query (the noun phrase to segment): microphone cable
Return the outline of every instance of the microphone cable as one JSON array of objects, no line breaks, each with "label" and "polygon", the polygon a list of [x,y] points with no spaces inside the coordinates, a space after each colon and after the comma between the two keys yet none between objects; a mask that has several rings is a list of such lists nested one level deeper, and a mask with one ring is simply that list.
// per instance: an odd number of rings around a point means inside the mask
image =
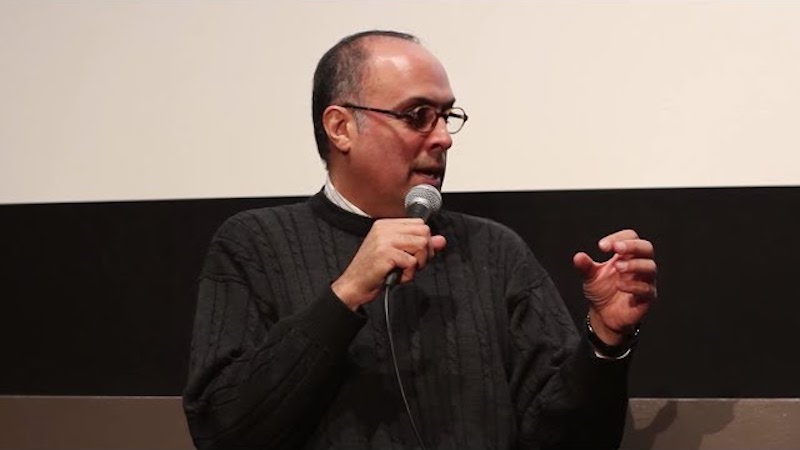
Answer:
[{"label": "microphone cable", "polygon": [[394,287],[388,284],[384,289],[384,307],[386,326],[393,366],[395,373],[400,393],[410,422],[419,444],[423,450],[427,450],[423,440],[414,420],[407,397],[406,396],[398,365],[394,345],[391,327],[389,302],[390,292]]}]

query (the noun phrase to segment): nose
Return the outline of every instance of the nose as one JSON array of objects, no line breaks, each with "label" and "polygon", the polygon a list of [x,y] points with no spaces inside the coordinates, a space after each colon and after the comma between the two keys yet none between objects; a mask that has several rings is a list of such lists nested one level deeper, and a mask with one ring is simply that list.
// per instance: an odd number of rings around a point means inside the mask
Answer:
[{"label": "nose", "polygon": [[448,131],[446,121],[442,116],[438,117],[433,129],[429,136],[429,140],[432,145],[432,148],[438,148],[444,151],[449,149],[453,143],[452,136]]}]

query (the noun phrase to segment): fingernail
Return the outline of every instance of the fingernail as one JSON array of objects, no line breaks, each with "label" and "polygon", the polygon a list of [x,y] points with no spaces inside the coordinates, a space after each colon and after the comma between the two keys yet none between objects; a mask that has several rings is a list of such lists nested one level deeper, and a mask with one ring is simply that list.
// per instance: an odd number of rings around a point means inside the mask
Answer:
[{"label": "fingernail", "polygon": [[607,250],[609,247],[608,241],[604,239],[601,239],[598,244],[601,250]]},{"label": "fingernail", "polygon": [[622,253],[626,251],[626,246],[624,243],[620,242],[618,242],[615,246],[615,251],[619,253]]},{"label": "fingernail", "polygon": [[628,263],[624,261],[618,261],[616,264],[616,269],[621,272],[622,272],[626,271],[628,267]]}]

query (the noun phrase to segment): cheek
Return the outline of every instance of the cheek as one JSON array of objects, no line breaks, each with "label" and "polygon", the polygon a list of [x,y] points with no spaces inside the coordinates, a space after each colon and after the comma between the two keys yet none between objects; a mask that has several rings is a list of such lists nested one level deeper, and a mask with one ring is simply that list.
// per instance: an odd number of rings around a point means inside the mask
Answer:
[{"label": "cheek", "polygon": [[423,150],[425,141],[424,137],[414,132],[402,133],[397,130],[385,134],[377,135],[375,139],[370,142],[370,164],[375,171],[381,174],[386,182],[390,182],[389,178],[401,183],[411,176],[411,171]]},{"label": "cheek", "polygon": [[405,139],[398,150],[407,161],[415,161],[424,151],[425,145],[425,138],[415,133]]},{"label": "cheek", "polygon": [[383,147],[380,151],[382,154],[383,159],[386,164],[393,164],[397,170],[410,167],[417,158],[421,151],[419,143],[409,140],[399,141],[401,140],[397,140],[392,143]]}]

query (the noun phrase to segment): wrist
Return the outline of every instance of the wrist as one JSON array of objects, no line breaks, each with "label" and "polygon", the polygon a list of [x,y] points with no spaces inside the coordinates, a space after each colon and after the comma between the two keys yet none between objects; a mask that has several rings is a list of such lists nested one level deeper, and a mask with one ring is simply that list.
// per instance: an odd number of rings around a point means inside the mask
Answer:
[{"label": "wrist", "polygon": [[587,330],[591,329],[594,334],[598,338],[605,344],[613,346],[619,344],[624,338],[624,333],[622,331],[614,330],[605,325],[605,324],[596,311],[590,309],[586,317],[587,325]]},{"label": "wrist", "polygon": [[630,331],[622,333],[616,333],[605,327],[601,328],[604,332],[602,338],[598,331],[592,325],[591,314],[588,314],[585,321],[587,336],[594,349],[597,356],[606,359],[621,359],[628,356],[638,342],[639,330],[639,325],[634,326]]},{"label": "wrist", "polygon": [[338,299],[347,306],[350,310],[355,311],[363,304],[368,302],[372,299],[359,293],[358,289],[353,288],[352,284],[345,281],[340,277],[331,284],[331,289]]}]

